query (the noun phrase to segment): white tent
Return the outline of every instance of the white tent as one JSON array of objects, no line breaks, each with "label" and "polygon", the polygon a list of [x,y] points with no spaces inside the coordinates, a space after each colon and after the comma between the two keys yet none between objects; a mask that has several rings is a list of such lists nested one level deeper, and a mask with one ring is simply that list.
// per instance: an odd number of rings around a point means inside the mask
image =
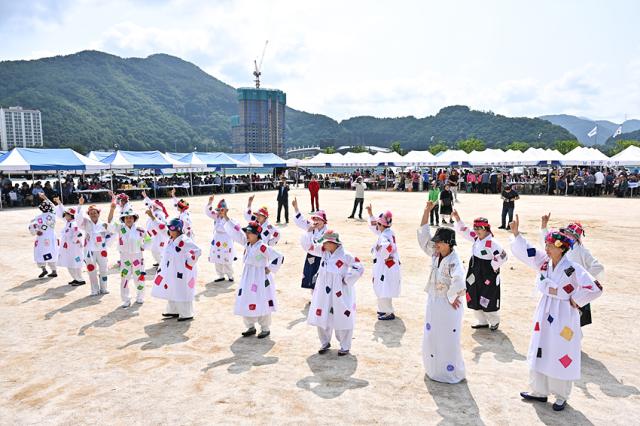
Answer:
[{"label": "white tent", "polygon": [[390,152],[378,152],[373,155],[373,159],[378,162],[378,165],[385,166],[406,166],[403,156],[394,151]]},{"label": "white tent", "polygon": [[10,151],[3,154],[0,160],[0,171],[35,171],[39,170],[43,171],[70,170],[94,172],[108,168],[108,165],[92,159],[76,152],[68,148],[48,149],[30,148],[15,148]]},{"label": "white tent", "polygon": [[395,165],[402,166],[437,166],[437,158],[429,151],[420,151],[414,150],[406,154],[402,157],[402,161]]},{"label": "white tent", "polygon": [[607,156],[597,149],[586,147],[576,147],[571,151],[564,155],[564,157],[561,161],[561,164],[566,165],[586,165],[599,166],[604,165],[610,160]]},{"label": "white tent", "polygon": [[304,159],[300,164],[301,166],[308,167],[323,167],[328,166],[342,158],[343,156],[342,154],[338,153],[329,154],[325,153],[318,153],[313,157],[309,159]]},{"label": "white tent", "polygon": [[462,165],[469,165],[469,154],[462,150],[448,150],[440,152],[436,155],[436,165],[439,166]]},{"label": "white tent", "polygon": [[343,157],[334,162],[330,163],[331,166],[338,167],[344,166],[345,167],[368,167],[377,166],[378,162],[374,158],[374,156],[366,152],[359,153],[347,152]]},{"label": "white tent", "polygon": [[631,166],[640,166],[640,147],[635,146],[631,145],[626,148],[622,151],[610,158],[609,163],[610,165]]}]

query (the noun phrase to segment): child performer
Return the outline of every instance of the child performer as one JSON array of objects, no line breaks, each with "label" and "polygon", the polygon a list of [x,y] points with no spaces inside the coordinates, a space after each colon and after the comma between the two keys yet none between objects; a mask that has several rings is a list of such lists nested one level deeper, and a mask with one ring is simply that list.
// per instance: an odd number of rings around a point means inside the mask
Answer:
[{"label": "child performer", "polygon": [[84,255],[83,251],[85,237],[83,231],[76,220],[77,209],[72,207],[66,208],[56,196],[53,200],[56,205],[56,215],[64,220],[65,224],[60,235],[60,246],[57,266],[66,267],[73,280],[67,283],[72,286],[80,286],[86,283],[82,277],[82,267]]},{"label": "child performer", "polygon": [[195,314],[193,304],[197,279],[197,261],[201,254],[201,250],[189,237],[182,233],[183,224],[180,219],[173,219],[168,223],[169,240],[163,252],[161,263],[157,270],[152,289],[152,296],[167,300],[165,311],[161,316],[171,318],[177,318],[177,321],[193,320]]},{"label": "child performer", "polygon": [[374,257],[373,261],[374,265],[372,281],[375,293],[378,299],[378,320],[391,320],[395,319],[394,309],[392,303],[392,298],[400,296],[401,284],[401,276],[400,261],[394,232],[391,230],[392,220],[392,213],[389,211],[379,214],[377,218],[373,217],[371,204],[366,209],[369,215],[369,228],[378,237],[375,245],[371,248],[371,252]]},{"label": "child performer", "polygon": [[[120,253],[120,268],[121,282],[120,291],[123,309],[131,306],[131,300],[130,287],[135,286],[137,290],[136,304],[140,304],[144,303],[145,274],[143,253],[146,233],[142,228],[135,226],[139,216],[131,210],[124,211],[120,214],[119,221],[112,224],[112,230],[118,237],[118,249]],[[111,218],[116,206],[112,201],[110,215]]]},{"label": "child performer", "polygon": [[[312,214],[307,221],[299,210],[297,199],[296,197],[292,202],[295,212],[294,223],[300,228],[309,234],[315,243],[323,236],[327,229],[327,218],[324,210],[319,210]],[[312,294],[314,289],[318,271],[320,264],[320,257],[314,255],[307,252],[303,269],[303,276],[301,286],[303,288],[310,289]]]},{"label": "child performer", "polygon": [[426,318],[424,331],[422,356],[427,376],[434,381],[449,383],[457,383],[465,379],[465,367],[461,347],[461,329],[463,314],[463,305],[461,298],[465,293],[464,268],[454,248],[456,244],[454,229],[438,228],[434,236],[430,232],[429,221],[430,211],[436,206],[430,200],[424,210],[417,236],[419,245],[424,252],[431,257],[432,265],[426,288],[427,295]]},{"label": "child performer", "polygon": [[214,196],[209,196],[209,201],[204,210],[207,216],[214,220],[214,230],[208,261],[214,263],[218,278],[213,282],[220,282],[225,280],[225,274],[230,282],[234,281],[233,261],[236,259],[235,250],[232,238],[225,230],[225,225],[229,220],[228,215],[228,205],[224,199],[220,200],[214,208]]},{"label": "child performer", "polygon": [[91,295],[108,294],[107,284],[108,282],[108,256],[107,247],[114,240],[113,235],[107,223],[100,219],[100,210],[94,205],[90,205],[85,213],[84,206],[85,200],[81,195],[79,202],[78,214],[80,218],[79,222],[86,235],[85,246],[85,255],[84,259],[90,280],[91,286]]},{"label": "child performer", "polygon": [[186,200],[182,199],[178,200],[175,196],[175,188],[173,188],[170,193],[174,207],[178,213],[178,217],[183,223],[183,231],[191,240],[195,239],[195,232],[190,215],[189,208],[189,204]]},{"label": "child performer", "polygon": [[251,222],[243,229],[231,219],[225,225],[225,230],[235,242],[245,247],[243,258],[243,271],[235,303],[234,314],[242,316],[247,330],[242,333],[243,338],[256,334],[255,322],[260,325],[261,331],[257,337],[261,339],[270,335],[271,314],[277,310],[275,282],[273,275],[280,267],[284,259],[282,255],[266,244],[261,238],[263,231],[260,225],[256,222]]},{"label": "child performer", "polygon": [[146,229],[147,235],[151,242],[150,245],[153,257],[155,262],[153,266],[158,267],[163,252],[169,238],[167,230],[168,213],[163,203],[159,199],[151,200],[144,190],[142,194],[145,204],[148,209],[146,213],[149,218],[146,224]]},{"label": "child performer", "polygon": [[[34,247],[34,261],[42,270],[38,278],[49,277],[57,277],[56,265],[59,253],[59,243],[55,233],[55,229],[56,217],[54,213],[55,207],[51,201],[47,199],[43,192],[39,194],[41,200],[38,207],[41,213],[32,220],[29,225],[29,230],[31,234],[36,236]],[[50,274],[47,270],[47,265],[51,271]]]},{"label": "child performer", "polygon": [[488,219],[481,217],[474,219],[473,229],[468,228],[460,218],[458,213],[455,209],[451,215],[456,222],[455,229],[466,239],[472,242],[472,253],[466,278],[466,292],[467,307],[473,310],[478,324],[470,326],[474,329],[489,328],[493,331],[498,330],[500,319],[499,313],[500,305],[500,267],[508,258],[506,253],[493,237]]},{"label": "child performer", "polygon": [[517,214],[515,220],[509,225],[514,237],[511,244],[511,249],[514,256],[537,272],[535,284],[541,295],[535,314],[532,336],[527,357],[530,371],[530,380],[531,392],[524,392],[520,394],[523,399],[541,402],[546,402],[549,394],[555,394],[557,399],[553,405],[554,412],[565,409],[573,381],[580,379],[581,365],[581,338],[579,307],[585,305],[601,295],[602,289],[599,283],[579,264],[568,259],[566,255],[573,244],[573,238],[563,229],[550,231],[545,235],[545,252],[530,245],[519,232],[519,219]]},{"label": "child performer", "polygon": [[356,311],[356,299],[355,284],[365,271],[359,259],[346,252],[337,233],[328,229],[318,241],[314,241],[311,233],[307,232],[301,237],[301,244],[304,250],[313,255],[320,258],[320,266],[306,323],[316,327],[321,346],[317,353],[324,354],[329,350],[333,331],[340,344],[339,356],[347,355],[350,351],[355,323]]},{"label": "child performer", "polygon": [[[567,254],[568,259],[579,264],[597,280],[601,282],[604,278],[604,266],[593,256],[588,248],[583,244],[582,239],[585,235],[584,227],[578,222],[571,222],[565,229],[568,234],[574,239],[574,244]],[[592,323],[591,310],[590,304],[587,304],[580,308],[580,325],[584,326]],[[550,213],[542,216],[541,231],[541,236],[543,240],[547,233],[547,225],[550,217]]]},{"label": "child performer", "polygon": [[244,217],[247,222],[256,221],[262,228],[261,240],[269,246],[275,246],[278,242],[280,238],[280,233],[278,228],[270,223],[268,219],[269,217],[269,213],[266,205],[256,211],[252,212],[251,208],[253,200],[255,196],[251,195],[248,200],[247,210],[245,210]]}]

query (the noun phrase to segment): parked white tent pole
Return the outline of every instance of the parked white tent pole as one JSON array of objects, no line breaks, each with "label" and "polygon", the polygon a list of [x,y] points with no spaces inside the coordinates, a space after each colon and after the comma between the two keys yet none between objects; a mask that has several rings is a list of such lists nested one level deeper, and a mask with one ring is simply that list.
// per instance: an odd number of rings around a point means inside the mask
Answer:
[{"label": "parked white tent pole", "polygon": [[385,191],[389,190],[388,189],[388,167],[386,167],[385,170]]},{"label": "parked white tent pole", "polygon": [[190,181],[191,192],[191,196],[194,196],[193,183],[192,173],[192,169],[189,169]]},{"label": "parked white tent pole", "polygon": [[61,180],[61,175],[59,169],[58,171],[59,186],[60,190],[60,199],[62,203],[64,203],[63,192]]},{"label": "parked white tent pole", "polygon": [[222,189],[222,193],[224,194],[225,193],[225,189],[226,173],[226,168],[223,168],[223,176],[221,185]]},{"label": "parked white tent pole", "polygon": [[158,199],[157,198],[157,185],[156,174],[155,169],[152,169],[153,173],[152,180],[154,192],[154,198]]}]

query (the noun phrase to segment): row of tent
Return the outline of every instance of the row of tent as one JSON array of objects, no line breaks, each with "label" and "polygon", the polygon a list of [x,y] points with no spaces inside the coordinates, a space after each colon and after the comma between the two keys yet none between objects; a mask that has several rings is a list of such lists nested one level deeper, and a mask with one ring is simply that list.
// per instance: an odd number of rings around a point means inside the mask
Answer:
[{"label": "row of tent", "polygon": [[326,154],[321,153],[309,159],[293,159],[285,160],[272,153],[229,154],[220,152],[164,153],[157,151],[119,151],[111,152],[91,151],[87,157],[68,148],[48,149],[16,148],[0,155],[0,171],[36,171],[73,170],[93,172],[109,169],[123,170],[132,169],[213,169],[293,167],[366,167],[391,166],[398,167],[497,166],[542,166],[551,165],[574,166],[640,166],[640,147],[630,146],[621,152],[610,158],[597,149],[584,147],[578,147],[564,155],[557,150],[530,148],[524,152],[512,150],[489,149],[467,153],[460,150],[447,150],[434,155],[427,151],[412,151],[403,156],[395,152],[379,152],[374,155],[367,153]]},{"label": "row of tent", "polygon": [[489,149],[467,153],[461,150],[447,150],[434,155],[427,151],[411,151],[403,156],[395,152],[379,152],[373,155],[368,153],[325,154],[321,153],[309,159],[299,161],[299,166],[308,167],[320,167],[324,166],[339,167],[357,167],[390,166],[403,167],[408,166],[419,167],[423,166],[432,167],[463,166],[471,167],[484,166],[545,166],[550,165],[573,166],[640,166],[640,147],[630,146],[623,151],[610,158],[597,149],[585,147],[578,147],[564,155],[556,150],[536,148],[530,148],[523,152],[514,150]]}]

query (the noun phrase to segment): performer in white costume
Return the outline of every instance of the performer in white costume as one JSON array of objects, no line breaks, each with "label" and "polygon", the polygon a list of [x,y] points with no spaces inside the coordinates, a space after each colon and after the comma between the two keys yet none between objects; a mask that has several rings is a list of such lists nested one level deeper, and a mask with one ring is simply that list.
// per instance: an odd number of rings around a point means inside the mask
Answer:
[{"label": "performer in white costume", "polygon": [[523,399],[546,402],[549,394],[553,394],[557,397],[552,409],[559,411],[564,409],[570,394],[573,381],[580,379],[581,367],[581,333],[579,308],[600,296],[602,291],[600,284],[579,264],[568,259],[566,255],[573,244],[573,238],[563,229],[550,231],[546,234],[544,251],[529,244],[519,232],[519,218],[517,214],[515,220],[509,225],[514,236],[511,245],[511,249],[514,256],[536,271],[535,285],[541,296],[535,312],[532,335],[527,356],[530,372],[530,382],[531,392],[520,393]]},{"label": "performer in white costume", "polygon": [[108,248],[114,240],[112,230],[106,222],[100,220],[100,210],[94,205],[90,205],[85,212],[84,205],[85,201],[83,197],[80,197],[78,210],[79,222],[86,235],[84,260],[90,280],[91,286],[91,295],[108,294]]},{"label": "performer in white costume", "polygon": [[464,361],[461,348],[461,329],[463,314],[463,305],[462,298],[466,293],[464,268],[454,248],[456,244],[455,231],[449,228],[438,228],[434,236],[430,236],[429,215],[435,204],[429,200],[424,210],[417,236],[420,247],[431,259],[431,270],[426,287],[427,299],[422,353],[424,366],[428,377],[435,381],[454,384],[464,380],[466,376]]},{"label": "performer in white costume", "polygon": [[161,261],[155,276],[151,294],[155,297],[168,300],[163,317],[177,318],[178,321],[193,320],[195,313],[193,303],[195,295],[195,288],[197,281],[197,261],[201,254],[201,250],[189,237],[182,233],[183,222],[176,218],[168,222],[169,240],[164,249]]},{"label": "performer in white costume", "polygon": [[[42,212],[31,221],[28,228],[31,234],[36,236],[34,244],[34,260],[41,271],[39,278],[47,277],[57,277],[57,271],[56,267],[59,254],[59,242],[55,233],[55,229],[56,217],[54,212],[55,208],[54,204],[46,198],[43,192],[39,194],[41,200],[38,208]],[[48,266],[51,272],[46,271]]]},{"label": "performer in white costume", "polygon": [[190,239],[195,240],[195,231],[192,222],[189,209],[189,204],[186,200],[182,199],[177,199],[175,196],[175,187],[170,193],[172,200],[173,205],[178,215],[178,217],[183,223],[183,233],[187,235]]},{"label": "performer in white costume", "polygon": [[257,338],[264,338],[270,335],[271,314],[277,310],[276,291],[276,285],[273,274],[278,271],[284,259],[281,254],[261,240],[263,230],[257,222],[251,222],[243,229],[231,219],[225,225],[225,230],[235,242],[245,247],[243,258],[243,271],[235,303],[234,314],[242,316],[247,330],[241,334],[246,337],[256,334],[255,323],[259,324],[262,329]]},{"label": "performer in white costume", "polygon": [[148,197],[144,190],[142,194],[147,211],[146,212],[148,219],[146,225],[146,230],[148,238],[150,238],[150,242],[146,248],[150,248],[154,259],[154,265],[152,266],[158,267],[165,247],[169,239],[167,225],[168,217],[168,213],[163,203],[159,199],[153,200]]},{"label": "performer in white costume", "polygon": [[[604,266],[593,256],[588,248],[584,244],[582,240],[585,235],[584,227],[578,222],[571,222],[565,229],[568,234],[573,238],[575,242],[567,254],[568,259],[579,264],[597,280],[604,281]],[[580,325],[584,326],[592,323],[592,317],[590,303],[580,307]],[[551,213],[546,214],[541,217],[541,241],[543,241],[548,232],[547,227]]]},{"label": "performer in white costume", "polygon": [[394,232],[391,230],[392,222],[392,213],[388,210],[379,214],[377,218],[373,217],[371,204],[366,208],[369,216],[369,228],[377,237],[377,241],[371,249],[374,263],[372,281],[374,290],[376,294],[378,302],[378,320],[391,320],[395,319],[395,315],[392,300],[400,296],[401,284],[401,275],[400,260]]},{"label": "performer in white costume", "polygon": [[358,258],[353,256],[345,251],[338,233],[328,229],[318,241],[314,241],[313,236],[308,232],[301,237],[301,246],[308,253],[320,258],[320,266],[306,323],[316,327],[321,346],[318,353],[323,354],[327,352],[331,346],[331,340],[333,332],[341,345],[337,355],[342,356],[349,354],[351,347],[356,314],[356,298],[355,283],[363,275],[364,269]]},{"label": "performer in white costume", "polygon": [[[296,197],[292,202],[295,212],[294,223],[302,230],[310,234],[313,241],[316,242],[323,236],[327,229],[327,219],[326,214],[322,209],[312,213],[308,221],[299,210],[297,199]],[[301,285],[302,288],[310,289],[312,294],[314,289],[321,258],[310,254],[306,253],[303,270],[303,275]]]},{"label": "performer in white costume", "polygon": [[249,197],[247,208],[244,213],[244,219],[248,222],[256,221],[262,228],[261,240],[269,246],[275,246],[278,242],[280,238],[280,232],[278,228],[270,223],[269,218],[269,212],[267,207],[263,206],[256,211],[251,210],[253,200],[255,196],[253,195]]},{"label": "performer in white costume", "polygon": [[77,208],[71,207],[66,208],[56,196],[53,201],[56,203],[56,215],[64,220],[64,226],[60,232],[60,245],[57,266],[67,268],[72,278],[68,285],[75,286],[83,285],[86,283],[82,276],[82,267],[84,256],[83,250],[85,242],[85,235],[76,218],[77,214]]},{"label": "performer in white costume", "polygon": [[233,282],[234,278],[233,263],[236,258],[235,250],[233,241],[231,237],[225,230],[225,226],[229,219],[227,215],[228,211],[228,206],[225,200],[221,199],[214,208],[214,196],[211,196],[208,203],[204,209],[206,215],[214,220],[214,230],[208,260],[215,265],[218,276],[213,282],[220,282],[225,280],[225,274],[229,281]]}]

